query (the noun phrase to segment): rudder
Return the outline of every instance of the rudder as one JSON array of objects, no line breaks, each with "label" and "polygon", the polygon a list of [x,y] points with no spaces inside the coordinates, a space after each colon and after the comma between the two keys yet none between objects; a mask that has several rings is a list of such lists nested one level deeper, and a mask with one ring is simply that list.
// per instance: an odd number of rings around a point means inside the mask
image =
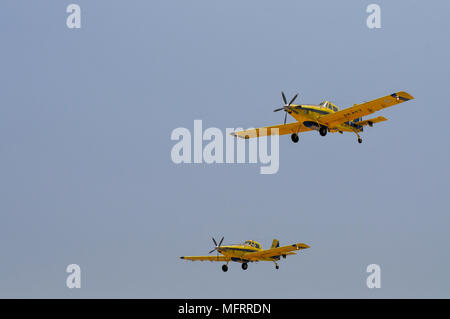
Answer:
[{"label": "rudder", "polygon": [[272,245],[271,248],[275,248],[279,247],[279,241],[277,239],[273,239]]}]

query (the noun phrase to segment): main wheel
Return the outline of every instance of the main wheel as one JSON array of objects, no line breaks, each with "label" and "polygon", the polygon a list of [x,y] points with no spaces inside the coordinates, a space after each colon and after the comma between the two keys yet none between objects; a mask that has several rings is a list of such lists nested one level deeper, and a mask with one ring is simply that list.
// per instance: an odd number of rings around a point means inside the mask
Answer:
[{"label": "main wheel", "polygon": [[242,263],[242,269],[245,270],[248,268],[248,264],[246,263]]},{"label": "main wheel", "polygon": [[222,268],[223,272],[227,272],[228,268],[228,266],[227,265],[223,265]]},{"label": "main wheel", "polygon": [[279,267],[280,266],[276,265],[276,269],[279,269]]},{"label": "main wheel", "polygon": [[327,131],[328,131],[327,127],[323,126],[321,126],[319,130],[319,132],[321,136],[325,136],[327,135]]},{"label": "main wheel", "polygon": [[358,143],[362,143],[362,138],[358,138]]},{"label": "main wheel", "polygon": [[291,140],[295,143],[297,143],[299,141],[299,137],[298,134],[294,133],[291,135]]}]

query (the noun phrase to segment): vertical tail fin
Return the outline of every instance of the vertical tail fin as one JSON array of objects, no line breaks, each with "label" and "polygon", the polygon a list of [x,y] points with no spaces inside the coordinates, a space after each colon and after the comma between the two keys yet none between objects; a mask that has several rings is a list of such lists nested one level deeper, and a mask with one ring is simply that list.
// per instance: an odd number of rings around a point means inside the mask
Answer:
[{"label": "vertical tail fin", "polygon": [[279,247],[279,241],[277,239],[273,239],[272,245],[271,248],[275,248]]}]

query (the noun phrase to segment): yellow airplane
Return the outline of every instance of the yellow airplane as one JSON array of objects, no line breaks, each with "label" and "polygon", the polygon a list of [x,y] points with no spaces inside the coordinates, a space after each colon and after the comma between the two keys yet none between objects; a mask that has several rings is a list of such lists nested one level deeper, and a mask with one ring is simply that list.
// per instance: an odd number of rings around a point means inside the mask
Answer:
[{"label": "yellow airplane", "polygon": [[226,264],[222,265],[222,269],[225,273],[228,269],[228,263],[231,261],[242,263],[242,269],[245,270],[248,268],[248,262],[271,261],[275,263],[276,270],[280,268],[277,263],[281,257],[286,258],[287,255],[296,255],[293,251],[309,248],[309,246],[303,243],[299,243],[281,247],[279,245],[279,241],[276,239],[273,240],[272,245],[270,249],[262,249],[260,244],[256,241],[250,240],[245,241],[243,244],[221,246],[224,238],[223,236],[218,245],[214,238],[212,238],[215,248],[208,253],[211,254],[212,252],[217,251],[217,256],[182,256],[179,258],[194,261],[207,261],[226,262]]},{"label": "yellow airplane", "polygon": [[[362,139],[358,133],[363,132],[363,127],[368,125],[372,128],[373,124],[388,120],[381,116],[362,121],[362,117],[403,102],[414,99],[408,92],[401,91],[367,102],[356,104],[354,106],[341,110],[335,105],[328,101],[325,101],[317,105],[310,104],[296,105],[292,104],[299,94],[296,94],[288,104],[284,92],[282,94],[284,106],[274,110],[274,112],[285,111],[284,124],[254,129],[234,132],[230,134],[245,139],[263,136],[272,135],[272,129],[278,129],[278,135],[291,134],[291,139],[296,144],[299,140],[298,133],[314,130],[319,131],[321,136],[325,136],[327,132],[334,133],[352,132],[356,134],[358,138],[358,142],[362,144]],[[287,114],[289,114],[295,118],[297,122],[286,124]]]}]

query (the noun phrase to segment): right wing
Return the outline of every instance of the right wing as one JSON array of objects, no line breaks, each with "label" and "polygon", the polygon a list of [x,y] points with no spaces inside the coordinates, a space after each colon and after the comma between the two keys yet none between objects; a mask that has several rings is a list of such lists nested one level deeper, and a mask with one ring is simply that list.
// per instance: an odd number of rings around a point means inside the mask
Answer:
[{"label": "right wing", "polygon": [[184,259],[194,261],[231,261],[231,259],[230,257],[222,256],[181,256],[180,259]]},{"label": "right wing", "polygon": [[310,246],[306,244],[302,243],[297,243],[299,244],[296,244],[280,247],[248,253],[242,256],[243,259],[255,261],[260,259],[263,258],[268,258],[285,254],[286,255],[294,254],[293,251],[298,250],[310,248]]},{"label": "right wing", "polygon": [[306,127],[299,122],[295,122],[293,123],[277,125],[241,131],[231,133],[231,135],[245,139],[264,136],[277,135],[274,129],[278,129],[278,135],[282,135],[310,131],[311,129]]},{"label": "right wing", "polygon": [[354,120],[358,118],[362,117],[392,106],[415,98],[406,92],[401,91],[367,102],[355,105],[337,112],[321,116],[318,120],[321,124],[325,125],[330,128],[335,127],[345,122]]}]

